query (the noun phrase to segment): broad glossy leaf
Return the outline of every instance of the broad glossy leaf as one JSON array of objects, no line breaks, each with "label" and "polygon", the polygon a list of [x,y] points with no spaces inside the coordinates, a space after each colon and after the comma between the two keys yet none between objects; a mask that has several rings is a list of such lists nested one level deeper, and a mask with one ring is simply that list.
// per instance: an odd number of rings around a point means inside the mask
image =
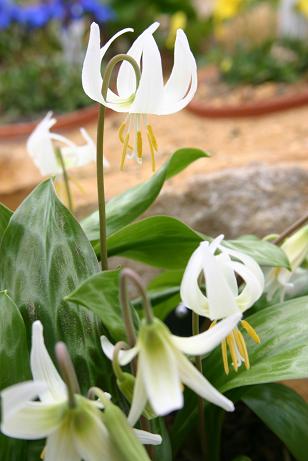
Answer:
[{"label": "broad glossy leaf", "polygon": [[308,405],[301,396],[291,389],[281,384],[262,384],[264,385],[253,386],[246,391],[242,398],[245,403],[284,443],[297,461],[307,461],[308,437]]},{"label": "broad glossy leaf", "polygon": [[13,212],[6,207],[2,204],[0,202],[0,244],[4,233],[6,229]]},{"label": "broad glossy leaf", "polygon": [[123,323],[122,314],[119,297],[119,280],[120,270],[111,270],[98,273],[88,279],[69,295],[65,299],[82,305],[88,308],[98,316],[114,340],[123,340],[126,336],[126,335]]},{"label": "broad glossy leaf", "polygon": [[[27,343],[25,326],[21,315],[17,307],[5,291],[0,292],[0,361],[1,365],[0,382],[0,391],[16,383],[31,379],[31,375],[29,367],[29,357]],[[24,441],[17,441],[0,434],[0,445],[1,461],[18,461],[23,458],[25,447]]]},{"label": "broad glossy leaf", "polygon": [[107,243],[109,256],[120,255],[129,258],[141,261],[150,265],[170,269],[176,269],[185,267],[189,258],[202,239],[200,235],[182,222],[174,218],[166,216],[153,216],[129,225],[123,228],[108,238]]},{"label": "broad glossy leaf", "polygon": [[[179,173],[196,160],[208,157],[208,154],[199,149],[187,148],[176,151],[166,163],[147,181],[130,189],[122,194],[113,198],[108,202],[106,207],[107,229],[107,235],[110,235],[133,221],[145,211],[156,199],[165,181]],[[82,226],[88,238],[92,242],[98,240],[99,236],[99,221],[98,212],[96,211],[82,222]]]},{"label": "broad glossy leaf", "polygon": [[308,377],[308,341],[308,297],[304,297],[271,306],[246,318],[256,330],[261,339],[261,343],[256,346],[244,332],[247,343],[251,366],[250,370],[245,370],[244,365],[236,372],[231,370],[227,377],[223,372],[219,347],[204,361],[205,374],[214,385],[224,392],[231,389],[242,386],[292,379],[296,379]]},{"label": "broad glossy leaf", "polygon": [[89,277],[99,270],[98,262],[91,246],[77,221],[56,197],[52,181],[48,180],[39,185],[20,206],[11,218],[0,247],[0,280],[1,288],[6,289],[22,313],[27,325],[39,318],[44,326],[44,335],[49,351],[53,355],[55,341],[58,336],[57,328],[60,328],[60,337],[67,342],[75,362],[81,383],[85,386],[93,382],[93,373],[96,373],[94,355],[99,343],[96,319],[93,314],[81,307],[62,302],[62,299]]}]

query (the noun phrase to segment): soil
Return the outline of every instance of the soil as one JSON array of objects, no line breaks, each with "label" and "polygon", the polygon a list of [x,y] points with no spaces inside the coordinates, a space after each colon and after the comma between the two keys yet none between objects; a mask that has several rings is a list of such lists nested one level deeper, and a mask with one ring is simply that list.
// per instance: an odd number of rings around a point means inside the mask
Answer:
[{"label": "soil", "polygon": [[232,86],[224,81],[220,76],[218,69],[214,67],[210,67],[203,70],[200,74],[198,89],[196,96],[196,101],[210,107],[219,108],[227,106],[235,106],[273,100],[278,100],[282,97],[288,97],[297,95],[308,92],[308,75],[297,82],[292,84],[277,82],[268,82],[258,85],[246,85]]}]

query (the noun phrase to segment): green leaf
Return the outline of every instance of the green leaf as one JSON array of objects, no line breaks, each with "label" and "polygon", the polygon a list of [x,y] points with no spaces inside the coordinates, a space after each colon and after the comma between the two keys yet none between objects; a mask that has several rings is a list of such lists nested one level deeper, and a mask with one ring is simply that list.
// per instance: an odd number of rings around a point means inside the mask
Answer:
[{"label": "green leaf", "polygon": [[0,202],[0,244],[5,231],[8,225],[10,219],[13,214],[14,213],[2,204]]},{"label": "green leaf", "polygon": [[231,249],[235,250],[240,251],[250,256],[256,260],[259,264],[263,266],[278,267],[284,267],[289,268],[289,262],[287,257],[283,250],[279,247],[267,241],[259,239],[254,236],[245,236],[245,238],[241,238],[234,240],[227,240],[223,242],[223,245]]},{"label": "green leaf", "polygon": [[288,448],[297,461],[307,461],[308,433],[308,405],[301,396],[291,389],[281,384],[262,384],[264,385],[253,386],[244,393],[242,399],[249,408],[279,437]]},{"label": "green leaf", "polygon": [[166,216],[153,216],[129,225],[123,228],[108,238],[107,243],[109,256],[119,255],[146,263],[150,265],[170,269],[177,269],[185,267],[193,251],[195,250],[202,238],[199,234],[180,221],[174,218]]},{"label": "green leaf", "polygon": [[122,312],[119,297],[119,281],[120,269],[117,270],[103,271],[89,278],[65,298],[67,301],[76,302],[86,307],[96,314],[101,320],[104,325],[107,329],[114,340],[123,340],[126,336],[125,330],[122,318]]},{"label": "green leaf", "polygon": [[[176,151],[166,163],[147,181],[130,189],[122,194],[113,198],[108,202],[106,207],[107,229],[107,236],[112,234],[133,221],[145,211],[147,210],[157,197],[165,181],[178,174],[193,162],[199,159],[208,157],[208,154],[199,149],[187,148]],[[82,226],[89,240],[92,242],[98,241],[99,237],[99,218],[97,210],[82,222]]]},{"label": "green leaf", "polygon": [[[31,375],[29,367],[29,357],[26,336],[25,326],[21,315],[17,307],[5,290],[0,293],[0,361],[1,365],[0,382],[0,390],[17,383],[31,379]],[[0,434],[0,449],[2,461],[18,461],[23,458],[25,446],[25,442],[12,439]]]},{"label": "green leaf", "polygon": [[304,297],[271,306],[258,312],[247,318],[260,337],[261,341],[259,345],[254,344],[244,332],[247,343],[251,367],[248,371],[243,365],[237,372],[231,370],[227,377],[223,372],[220,348],[216,349],[205,361],[206,376],[214,386],[223,392],[237,387],[284,380],[304,378],[308,377],[308,362],[307,358],[308,350],[308,297]]},{"label": "green leaf", "polygon": [[62,299],[89,277],[99,270],[98,262],[91,246],[77,221],[56,197],[52,181],[48,180],[39,185],[20,206],[11,218],[0,247],[0,283],[2,289],[6,289],[22,313],[30,331],[30,324],[38,318],[42,321],[44,328],[44,336],[49,352],[53,355],[55,342],[60,332],[60,339],[67,341],[82,387],[92,385],[97,372],[95,352],[99,347],[99,334],[96,320],[93,314],[82,307],[77,308],[74,304],[63,303]]}]

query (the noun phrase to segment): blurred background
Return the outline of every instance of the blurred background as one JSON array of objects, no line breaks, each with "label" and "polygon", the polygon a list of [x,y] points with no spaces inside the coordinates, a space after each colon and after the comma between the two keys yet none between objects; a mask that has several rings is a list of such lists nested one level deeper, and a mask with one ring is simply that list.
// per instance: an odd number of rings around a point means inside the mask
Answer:
[{"label": "blurred background", "polygon": [[[206,233],[224,232],[230,238],[240,233],[255,232],[262,237],[267,232],[278,231],[302,214],[308,195],[307,165],[308,159],[308,0],[23,0],[0,0],[0,201],[14,209],[42,178],[26,152],[26,140],[38,121],[52,109],[59,122],[55,130],[81,144],[80,127],[85,127],[94,138],[97,109],[83,91],[81,84],[81,69],[92,20],[100,24],[103,42],[123,27],[133,27],[136,33],[126,34],[115,41],[110,54],[126,51],[138,34],[154,21],[159,20],[161,25],[155,36],[161,51],[167,79],[173,62],[173,51],[176,29],[180,27],[185,30],[198,63],[199,87],[192,104],[179,114],[151,119],[159,144],[158,165],[162,164],[176,148],[191,146],[203,148],[211,153],[212,159],[195,165],[165,187],[163,199],[155,205],[159,212],[173,213]],[[106,124],[106,155],[111,165],[107,172],[107,198],[151,176],[150,162],[146,158],[142,168],[129,162],[125,173],[119,172],[121,149],[117,134],[123,116],[109,113]],[[94,164],[75,171],[73,188],[75,207],[80,217],[96,208],[95,168]]]}]

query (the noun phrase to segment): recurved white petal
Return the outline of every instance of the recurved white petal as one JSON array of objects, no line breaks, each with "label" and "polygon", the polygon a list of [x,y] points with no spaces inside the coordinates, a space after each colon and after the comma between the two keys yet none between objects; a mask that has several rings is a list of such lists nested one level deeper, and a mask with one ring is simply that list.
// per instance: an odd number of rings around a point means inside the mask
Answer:
[{"label": "recurved white petal", "polygon": [[80,461],[81,457],[75,447],[74,441],[72,435],[71,428],[71,424],[67,424],[62,426],[52,434],[48,438],[46,446],[44,453],[44,461]]},{"label": "recurved white petal", "polygon": [[161,114],[177,112],[187,105],[192,99],[197,89],[197,68],[195,59],[190,49],[186,35],[180,28],[177,33],[174,51],[174,65],[170,77],[165,86],[164,91],[164,97],[162,101]]},{"label": "recurved white petal", "polygon": [[177,357],[177,361],[182,382],[203,398],[214,404],[219,406],[227,411],[234,411],[234,407],[233,403],[214,388],[208,381],[191,363],[184,355],[178,353]]},{"label": "recurved white petal", "polygon": [[142,374],[138,363],[138,368],[135,383],[132,402],[129,414],[128,419],[129,424],[133,427],[136,423],[140,417],[146,405],[147,401],[147,396]]},{"label": "recurved white petal", "polygon": [[2,404],[2,421],[19,411],[19,409],[24,407],[24,405],[31,401],[35,399],[43,392],[48,388],[45,382],[26,381],[21,383],[16,384],[5,389],[1,392]]},{"label": "recurved white petal", "polygon": [[[135,73],[131,65],[124,60],[120,67],[117,79],[117,89],[120,96],[124,98],[127,98],[133,94],[136,90],[136,82]],[[153,34],[159,26],[159,22],[155,22],[144,31],[134,42],[131,47],[126,54],[133,58],[137,63],[140,68],[141,61],[141,57],[143,52],[144,44],[144,38],[146,34]]]},{"label": "recurved white petal", "polygon": [[200,245],[194,252],[191,257],[186,267],[181,284],[180,293],[183,304],[187,307],[195,312],[199,315],[204,316],[208,316],[208,303],[207,299],[201,291],[199,287],[198,280],[200,274],[202,269],[203,263],[203,251]]},{"label": "recurved white petal", "polygon": [[219,262],[217,263],[216,257],[212,253],[207,245],[202,244],[201,247],[203,250],[203,269],[205,277],[206,290],[209,308],[209,317],[211,320],[215,320],[227,317],[239,311],[232,289],[229,284],[224,272],[221,269]]},{"label": "recurved white petal", "polygon": [[159,434],[155,434],[141,430],[137,429],[134,429],[134,432],[137,437],[142,444],[145,445],[160,445],[162,442],[162,438]]},{"label": "recurved white petal", "polygon": [[54,174],[58,171],[59,167],[56,158],[54,154],[54,150],[50,135],[50,130],[52,126],[57,122],[52,116],[52,112],[48,112],[44,118],[37,126],[32,133],[28,139],[27,144],[27,150],[33,161],[36,166],[39,170],[42,175],[49,175]]},{"label": "recurved white petal", "polygon": [[230,316],[216,324],[215,326],[200,334],[190,337],[181,337],[172,335],[172,341],[179,350],[189,355],[193,356],[206,354],[212,350],[221,343],[221,342],[236,326],[240,320],[242,316],[240,312],[238,312]]},{"label": "recurved white petal", "polygon": [[145,344],[140,345],[138,365],[140,368],[148,399],[154,411],[158,415],[165,415],[183,406],[183,398],[179,373],[177,367],[175,355],[169,344],[158,334],[153,338],[149,337]]},{"label": "recurved white petal", "polygon": [[47,404],[39,402],[27,402],[14,413],[10,412],[8,415],[4,415],[1,427],[2,432],[7,435],[15,438],[24,439],[38,439],[46,437],[53,432],[60,426],[65,408],[65,403]]},{"label": "recurved white petal", "polygon": [[261,284],[258,276],[257,278],[252,271],[242,264],[237,262],[233,261],[232,266],[237,273],[238,273],[245,283],[243,290],[240,294],[236,299],[238,305],[243,312],[253,305],[260,297],[262,295],[264,288],[264,280]]},{"label": "recurved white petal", "polygon": [[125,28],[117,33],[101,48],[100,45],[100,32],[99,27],[96,23],[92,23],[90,31],[88,46],[82,69],[82,83],[84,91],[90,98],[115,110],[124,111],[116,108],[118,104],[107,103],[102,96],[102,85],[103,81],[101,73],[101,62],[107,50],[113,41],[121,35],[134,29]]},{"label": "recurved white petal", "polygon": [[[118,356],[120,365],[124,366],[131,362],[131,360],[135,357],[138,352],[138,347],[136,346],[132,348],[127,350],[122,350],[120,351]],[[104,336],[101,336],[101,344],[103,351],[107,357],[111,360],[113,359],[114,349],[114,345],[110,342],[108,338]]]},{"label": "recurved white petal", "polygon": [[130,113],[151,114],[157,114],[159,111],[160,103],[163,96],[163,76],[161,58],[159,50],[152,34],[150,31],[144,34],[143,41],[142,64],[142,69],[140,81],[132,104],[129,111]]},{"label": "recurved white petal", "polygon": [[31,369],[34,380],[44,382],[47,386],[47,390],[40,393],[39,396],[43,402],[53,402],[64,401],[67,397],[67,393],[65,384],[61,378],[50,357],[44,343],[43,332],[43,327],[40,321],[35,321],[32,326],[32,346],[30,358]]}]

